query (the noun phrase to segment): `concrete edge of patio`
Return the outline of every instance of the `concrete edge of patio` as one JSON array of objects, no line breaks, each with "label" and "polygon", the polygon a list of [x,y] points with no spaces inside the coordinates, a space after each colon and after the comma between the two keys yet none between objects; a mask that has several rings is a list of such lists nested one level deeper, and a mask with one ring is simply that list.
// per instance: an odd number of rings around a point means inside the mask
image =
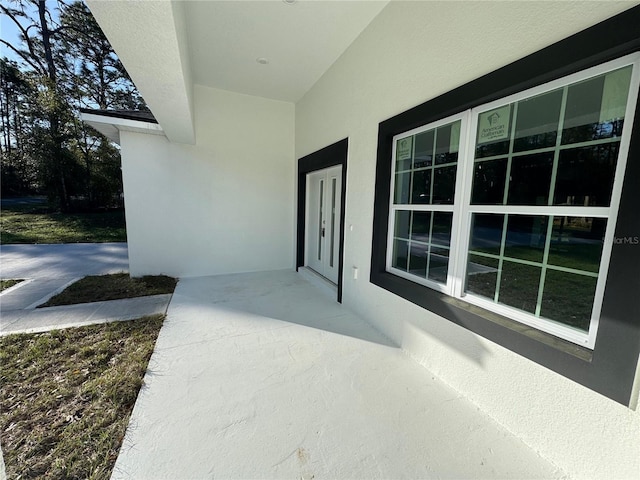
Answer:
[{"label": "concrete edge of patio", "polygon": [[18,333],[39,333],[51,330],[119,321],[125,321],[151,315],[165,314],[167,310],[172,294],[159,295],[63,306],[16,310],[3,312],[0,324],[0,336]]}]

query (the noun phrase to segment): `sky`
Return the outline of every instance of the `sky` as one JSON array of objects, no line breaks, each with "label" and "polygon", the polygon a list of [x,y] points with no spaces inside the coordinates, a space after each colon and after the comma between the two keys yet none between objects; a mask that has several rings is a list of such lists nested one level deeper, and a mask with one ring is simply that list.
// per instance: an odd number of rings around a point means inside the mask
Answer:
[{"label": "sky", "polygon": [[[22,47],[21,46],[19,38],[20,31],[13,21],[5,15],[0,14],[0,38],[7,41],[18,48]],[[19,58],[11,49],[0,43],[0,57],[6,57],[12,60],[18,60]],[[53,1],[49,0],[47,3],[51,6],[51,13],[56,21],[58,18],[57,1]],[[12,6],[11,3],[6,0],[2,0],[3,4]]]},{"label": "sky", "polygon": [[[0,38],[9,42],[17,46],[18,40],[19,29],[15,25],[8,17],[4,15],[0,15]],[[15,59],[16,55],[7,47],[3,44],[0,44],[0,57],[6,57],[10,59]]]}]

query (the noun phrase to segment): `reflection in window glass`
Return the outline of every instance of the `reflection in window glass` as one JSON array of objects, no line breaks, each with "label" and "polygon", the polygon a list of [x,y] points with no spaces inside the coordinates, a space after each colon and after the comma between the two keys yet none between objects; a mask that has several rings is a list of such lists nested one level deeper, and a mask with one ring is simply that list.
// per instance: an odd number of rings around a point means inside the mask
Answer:
[{"label": "reflection in window glass", "polygon": [[392,266],[399,269],[406,271],[408,263],[408,242],[404,240],[399,240],[394,240],[393,249]]},{"label": "reflection in window glass", "polygon": [[395,231],[392,261],[392,266],[416,276],[440,283],[446,283],[449,265],[449,246],[451,242],[451,233],[453,216],[453,212],[441,212],[399,210],[395,211]]},{"label": "reflection in window glass", "polygon": [[559,121],[562,97],[562,90],[558,90],[545,94],[541,95],[518,102],[517,116],[514,149],[515,152],[534,150],[536,149],[555,146]]},{"label": "reflection in window glass", "polygon": [[460,122],[456,122],[445,126],[437,128],[437,135],[435,154],[435,164],[438,165],[451,163],[455,163],[457,161],[460,137]]},{"label": "reflection in window glass", "polygon": [[607,221],[601,218],[590,218],[555,216],[553,220],[553,228],[548,261],[549,265],[553,265],[588,272],[597,273],[600,265]]},{"label": "reflection in window glass", "polygon": [[[504,215],[488,214],[473,214],[472,231],[465,283],[465,291],[508,306],[573,327],[588,329],[594,298],[606,227],[606,219],[577,217],[510,214],[506,216],[507,228],[503,235]],[[544,278],[543,289],[538,288]]]},{"label": "reflection in window glass", "polygon": [[432,247],[430,252],[429,261],[429,270],[428,279],[441,283],[446,283],[448,271],[449,255],[449,250],[444,248]]},{"label": "reflection in window glass", "polygon": [[551,181],[553,162],[553,152],[546,152],[537,154],[515,157],[512,161],[509,188],[508,200],[507,204],[512,205],[547,205],[549,196],[549,188]]},{"label": "reflection in window glass", "polygon": [[441,246],[449,246],[451,239],[451,233],[453,214],[450,212],[435,212],[433,216],[432,243]]},{"label": "reflection in window glass", "polygon": [[508,215],[508,222],[505,245],[504,254],[507,257],[535,262],[542,262],[544,253],[547,230],[547,216],[542,216]]},{"label": "reflection in window glass", "polygon": [[395,230],[394,235],[399,238],[408,239],[409,237],[410,218],[411,212],[404,210],[396,210],[395,226]]},{"label": "reflection in window glass", "polygon": [[431,204],[431,183],[432,169],[413,172],[413,183],[411,203],[416,204]]},{"label": "reflection in window glass", "polygon": [[409,204],[409,197],[411,176],[410,171],[406,173],[395,174],[395,187],[394,204]]},{"label": "reflection in window glass", "polygon": [[558,271],[550,270],[546,273],[540,316],[571,326],[578,328],[586,332],[589,328],[594,300],[597,278]]},{"label": "reflection in window glass", "polygon": [[504,224],[504,215],[498,214],[474,214],[472,218],[472,223],[470,249],[471,251],[488,253],[496,255],[500,255],[502,243],[502,235]]},{"label": "reflection in window glass", "polygon": [[503,158],[489,161],[476,162],[474,169],[474,174],[471,203],[475,205],[482,204],[502,204],[504,200],[504,193],[506,177],[507,163],[507,159]]},{"label": "reflection in window glass", "polygon": [[[407,268],[402,267],[406,264],[402,261],[397,261],[392,265],[414,275],[440,283],[446,283],[449,263],[449,247],[451,240],[451,233],[453,212],[429,212],[413,211],[410,230],[410,241],[407,247],[409,256]],[[404,215],[410,212],[396,212],[396,224],[406,221]]]},{"label": "reflection in window glass", "polygon": [[415,241],[419,241],[425,243],[429,243],[430,239],[430,235],[431,221],[432,212],[425,212],[413,211],[413,220],[411,234],[411,240]]},{"label": "reflection in window glass", "polygon": [[632,71],[632,67],[628,66],[600,76],[569,86],[562,138],[562,144],[569,144],[609,138],[621,137]]},{"label": "reflection in window glass", "polygon": [[426,275],[427,264],[428,246],[420,243],[411,242],[409,263],[408,270],[411,274],[424,278]]},{"label": "reflection in window glass", "polygon": [[434,130],[431,130],[415,135],[415,153],[413,165],[413,169],[429,167],[432,166],[433,162],[434,136]]},{"label": "reflection in window glass", "polygon": [[495,258],[484,257],[484,256],[470,254],[468,259],[465,291],[471,293],[487,298],[493,301],[495,296],[496,285],[498,274],[499,260]]},{"label": "reflection in window glass", "polygon": [[560,154],[554,198],[554,205],[609,206],[611,197],[619,147],[619,142],[563,150]]},{"label": "reflection in window glass", "polygon": [[499,292],[499,302],[506,305],[531,313],[535,313],[541,272],[541,268],[505,260],[502,264],[501,278]]},{"label": "reflection in window glass", "polygon": [[442,167],[434,169],[434,175],[433,204],[453,204],[455,191],[456,174],[457,166],[452,166],[450,167]]},{"label": "reflection in window glass", "polygon": [[460,137],[461,122],[457,121],[437,128],[418,133],[414,135],[398,139],[395,143],[396,151],[394,204],[454,204],[455,187]]}]

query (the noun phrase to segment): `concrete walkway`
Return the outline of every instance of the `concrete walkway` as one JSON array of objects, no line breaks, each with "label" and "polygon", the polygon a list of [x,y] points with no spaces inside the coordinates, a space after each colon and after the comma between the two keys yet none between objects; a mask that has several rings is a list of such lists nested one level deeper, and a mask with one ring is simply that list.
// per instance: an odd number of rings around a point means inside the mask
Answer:
[{"label": "concrete walkway", "polygon": [[24,281],[0,293],[0,334],[41,332],[57,328],[61,328],[137,318],[148,315],[165,313],[171,296],[166,295],[57,307],[35,308],[75,281],[87,275],[98,275],[128,271],[127,243],[104,243],[100,244],[13,245],[1,245],[0,250],[0,278],[5,279],[23,279]]},{"label": "concrete walkway", "polygon": [[180,280],[161,331],[113,473],[112,479],[296,478],[311,479],[447,478],[452,479],[546,479],[565,478],[562,473],[411,359],[361,319],[326,296],[295,272],[282,271]]}]

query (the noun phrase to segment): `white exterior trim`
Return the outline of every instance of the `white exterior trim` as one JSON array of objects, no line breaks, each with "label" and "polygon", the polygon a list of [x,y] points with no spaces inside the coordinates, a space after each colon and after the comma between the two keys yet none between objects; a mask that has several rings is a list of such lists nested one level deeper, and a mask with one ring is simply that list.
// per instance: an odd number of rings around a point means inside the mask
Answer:
[{"label": "white exterior trim", "polygon": [[165,135],[164,131],[160,125],[156,123],[128,119],[83,112],[80,119],[90,125],[111,140],[120,145],[120,132],[123,131],[156,135]]}]

